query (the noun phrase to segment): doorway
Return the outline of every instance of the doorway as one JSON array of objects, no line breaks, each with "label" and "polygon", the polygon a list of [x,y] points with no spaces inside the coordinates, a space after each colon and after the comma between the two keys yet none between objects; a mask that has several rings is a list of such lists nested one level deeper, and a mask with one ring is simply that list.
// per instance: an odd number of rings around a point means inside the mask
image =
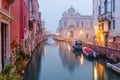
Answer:
[{"label": "doorway", "polygon": [[7,24],[3,23],[1,23],[1,58],[2,64],[2,68],[4,68],[5,64],[6,57],[7,49],[6,45],[7,41],[7,33],[6,28],[7,30]]},{"label": "doorway", "polygon": [[70,31],[70,38],[73,39],[74,35],[73,31]]}]

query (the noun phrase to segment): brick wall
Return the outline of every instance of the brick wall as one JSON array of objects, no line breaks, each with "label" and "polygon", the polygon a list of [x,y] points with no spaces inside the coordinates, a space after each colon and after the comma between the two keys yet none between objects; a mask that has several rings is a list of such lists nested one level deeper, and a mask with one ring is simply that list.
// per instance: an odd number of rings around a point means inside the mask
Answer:
[{"label": "brick wall", "polygon": [[117,57],[120,61],[120,50],[116,50],[116,49],[109,48],[98,46],[91,44],[87,43],[83,43],[83,46],[89,47],[93,49],[99,53],[99,54],[104,56],[108,58],[112,53],[113,55],[113,56]]}]

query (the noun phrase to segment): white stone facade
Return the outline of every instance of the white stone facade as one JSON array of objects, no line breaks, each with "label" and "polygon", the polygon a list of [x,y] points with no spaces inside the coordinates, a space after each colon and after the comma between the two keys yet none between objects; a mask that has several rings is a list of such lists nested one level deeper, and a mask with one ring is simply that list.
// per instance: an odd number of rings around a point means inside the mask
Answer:
[{"label": "white stone facade", "polygon": [[92,26],[92,16],[85,16],[81,15],[78,11],[77,13],[76,10],[72,7],[67,10],[69,11],[65,11],[62,15],[62,17],[60,21],[59,22],[59,28],[58,26],[57,32],[59,32],[63,37],[68,38],[72,38],[74,40],[81,39],[83,41],[92,42],[94,34],[94,33],[93,29],[94,30]]},{"label": "white stone facade", "polygon": [[[96,30],[96,34],[99,39],[99,41],[103,42],[103,45],[106,46],[106,40],[109,42],[120,41],[120,14],[119,16],[120,12],[120,4],[119,6],[120,0],[93,0],[93,23],[94,27],[98,28]],[[101,34],[97,35],[99,31],[99,34],[101,29]]]}]

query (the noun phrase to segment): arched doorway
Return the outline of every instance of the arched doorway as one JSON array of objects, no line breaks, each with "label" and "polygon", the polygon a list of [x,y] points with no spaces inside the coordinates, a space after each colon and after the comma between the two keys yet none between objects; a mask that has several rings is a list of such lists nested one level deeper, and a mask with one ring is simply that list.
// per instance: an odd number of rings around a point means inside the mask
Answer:
[{"label": "arched doorway", "polygon": [[74,32],[72,31],[70,31],[70,34],[69,38],[73,39],[74,37]]}]

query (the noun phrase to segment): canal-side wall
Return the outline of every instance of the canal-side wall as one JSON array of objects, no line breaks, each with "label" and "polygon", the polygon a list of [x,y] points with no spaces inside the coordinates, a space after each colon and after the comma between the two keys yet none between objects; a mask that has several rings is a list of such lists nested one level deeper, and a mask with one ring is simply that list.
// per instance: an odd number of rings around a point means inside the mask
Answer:
[{"label": "canal-side wall", "polygon": [[119,59],[120,61],[120,50],[116,50],[111,48],[101,47],[103,46],[98,46],[93,44],[87,43],[83,43],[83,46],[89,47],[93,49],[99,53],[97,54],[104,56],[108,58],[112,55],[111,54],[113,54],[113,56]]},{"label": "canal-side wall", "polygon": [[120,50],[120,42],[109,42],[108,45],[109,48],[111,48],[115,49]]}]

